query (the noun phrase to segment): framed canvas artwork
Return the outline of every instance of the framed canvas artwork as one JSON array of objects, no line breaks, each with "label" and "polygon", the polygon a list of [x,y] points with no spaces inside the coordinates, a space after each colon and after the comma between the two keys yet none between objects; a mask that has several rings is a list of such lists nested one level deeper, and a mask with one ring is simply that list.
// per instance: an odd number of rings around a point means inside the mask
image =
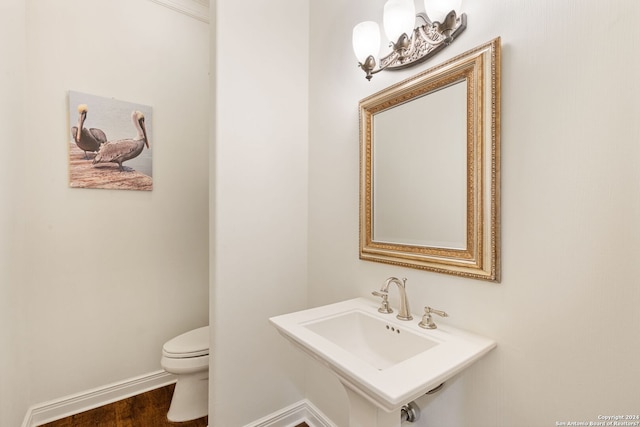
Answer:
[{"label": "framed canvas artwork", "polygon": [[153,189],[152,150],[153,133],[152,128],[152,107],[145,105],[112,99],[69,90],[69,186],[75,188],[92,188],[138,190],[149,191]]}]

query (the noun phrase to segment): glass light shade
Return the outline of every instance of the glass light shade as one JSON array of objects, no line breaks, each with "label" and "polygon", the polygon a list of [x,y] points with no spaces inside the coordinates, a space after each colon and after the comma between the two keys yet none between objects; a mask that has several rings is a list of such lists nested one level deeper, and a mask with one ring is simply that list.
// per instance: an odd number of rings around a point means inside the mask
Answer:
[{"label": "glass light shade", "polygon": [[415,25],[415,18],[416,16],[414,2],[413,0],[388,0],[384,6],[384,13],[383,20],[385,32],[390,42],[395,43],[402,34],[407,34],[410,38]]},{"label": "glass light shade", "polygon": [[380,36],[379,25],[373,21],[366,21],[361,23],[360,23],[354,27],[352,37],[352,42],[355,55],[360,63],[364,63],[367,57],[370,55],[377,59],[380,47]]},{"label": "glass light shade", "polygon": [[433,22],[437,21],[439,22],[443,22],[446,16],[451,10],[455,10],[457,15],[461,15],[461,8],[462,0],[424,0],[425,10],[429,18]]}]

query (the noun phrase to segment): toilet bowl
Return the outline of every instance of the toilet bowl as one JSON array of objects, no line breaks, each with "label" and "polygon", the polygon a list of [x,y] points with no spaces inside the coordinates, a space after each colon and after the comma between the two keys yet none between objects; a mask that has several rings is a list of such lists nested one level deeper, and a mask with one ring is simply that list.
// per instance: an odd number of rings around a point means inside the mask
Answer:
[{"label": "toilet bowl", "polygon": [[163,345],[161,363],[162,368],[166,371],[177,376],[177,380],[167,417],[170,422],[183,422],[203,417],[208,414],[208,379],[209,357],[209,325],[182,334],[168,341]]}]

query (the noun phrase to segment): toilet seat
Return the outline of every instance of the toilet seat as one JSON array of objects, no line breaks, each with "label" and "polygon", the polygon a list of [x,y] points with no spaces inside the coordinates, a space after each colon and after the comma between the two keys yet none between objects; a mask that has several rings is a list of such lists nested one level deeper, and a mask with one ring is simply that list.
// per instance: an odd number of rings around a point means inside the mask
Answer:
[{"label": "toilet seat", "polygon": [[162,353],[164,357],[174,359],[180,359],[200,357],[209,355],[209,326],[199,328],[189,331],[178,336],[166,342],[163,346]]}]

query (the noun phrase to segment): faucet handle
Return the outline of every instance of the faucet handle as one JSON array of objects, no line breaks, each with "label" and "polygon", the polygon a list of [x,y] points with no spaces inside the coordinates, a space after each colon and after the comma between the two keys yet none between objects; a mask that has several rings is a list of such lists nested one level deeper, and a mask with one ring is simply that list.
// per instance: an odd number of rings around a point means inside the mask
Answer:
[{"label": "faucet handle", "polygon": [[393,310],[390,308],[388,300],[388,292],[380,291],[374,291],[373,290],[372,295],[377,296],[382,298],[381,305],[378,309],[378,312],[388,314],[393,313]]},{"label": "faucet handle", "polygon": [[448,317],[447,313],[443,311],[434,309],[428,306],[424,307],[425,312],[419,325],[421,327],[425,329],[436,329],[437,327],[431,315],[432,313],[438,315],[442,317]]}]

